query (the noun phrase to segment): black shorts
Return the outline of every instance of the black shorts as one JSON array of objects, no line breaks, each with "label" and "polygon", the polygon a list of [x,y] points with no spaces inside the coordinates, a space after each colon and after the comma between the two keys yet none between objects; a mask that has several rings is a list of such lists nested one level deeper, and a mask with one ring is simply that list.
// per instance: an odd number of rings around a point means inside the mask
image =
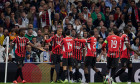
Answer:
[{"label": "black shorts", "polygon": [[19,66],[24,66],[24,59],[26,58],[22,57],[19,57],[19,56],[15,54],[15,61],[18,67]]},{"label": "black shorts", "polygon": [[55,65],[61,62],[62,62],[62,55],[54,54],[52,54],[51,57],[51,61],[52,65]]},{"label": "black shorts", "polygon": [[118,65],[118,58],[113,58],[107,57],[107,66],[108,68],[117,67]]},{"label": "black shorts", "polygon": [[94,67],[96,63],[96,57],[88,56],[86,56],[85,59],[85,67],[89,67],[88,66]]},{"label": "black shorts", "polygon": [[123,58],[121,60],[121,66],[124,67],[128,67],[131,63],[132,65],[132,61],[129,60],[131,59]]},{"label": "black shorts", "polygon": [[73,66],[76,67],[76,66],[80,67],[81,65],[81,60],[73,59]]},{"label": "black shorts", "polygon": [[73,66],[74,59],[72,58],[64,58],[62,59],[63,65],[64,66]]}]

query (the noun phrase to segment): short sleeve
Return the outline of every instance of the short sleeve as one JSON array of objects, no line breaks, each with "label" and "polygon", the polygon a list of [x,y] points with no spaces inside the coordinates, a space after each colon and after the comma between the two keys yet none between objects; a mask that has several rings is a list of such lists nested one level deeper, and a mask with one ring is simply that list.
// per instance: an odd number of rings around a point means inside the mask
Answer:
[{"label": "short sleeve", "polygon": [[15,40],[12,41],[12,44],[18,43],[17,42],[17,37],[13,39]]},{"label": "short sleeve", "polygon": [[90,43],[91,42],[91,38],[88,38],[87,41],[87,43]]},{"label": "short sleeve", "polygon": [[128,43],[128,37],[126,35],[124,38],[124,43]]}]

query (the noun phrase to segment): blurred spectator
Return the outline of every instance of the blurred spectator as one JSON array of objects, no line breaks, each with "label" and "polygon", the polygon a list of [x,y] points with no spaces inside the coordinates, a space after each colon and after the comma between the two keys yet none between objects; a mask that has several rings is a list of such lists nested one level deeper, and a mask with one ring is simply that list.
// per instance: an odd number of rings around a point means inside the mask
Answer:
[{"label": "blurred spectator", "polygon": [[89,11],[88,13],[88,9],[85,5],[85,7],[83,7],[83,12],[82,12],[84,16],[84,19],[87,20],[91,17],[91,15]]},{"label": "blurred spectator", "polygon": [[13,28],[9,34],[10,40],[13,40],[16,36],[15,30]]},{"label": "blurred spectator", "polygon": [[10,16],[12,24],[16,24],[18,22],[16,18],[15,19],[15,14],[16,13],[12,12],[11,11]]},{"label": "blurred spectator", "polygon": [[28,20],[29,18],[29,24],[32,24],[33,25],[33,29],[36,30],[39,28],[41,28],[41,25],[39,16],[36,12],[36,8],[37,7],[33,6],[30,8],[30,11],[27,15]]},{"label": "blurred spectator", "polygon": [[135,55],[132,55],[132,62],[135,63],[140,63],[140,58],[137,54],[133,54]]},{"label": "blurred spectator", "polygon": [[27,49],[26,53],[25,62],[39,62],[39,58],[37,54],[35,53],[37,52],[33,52],[31,46],[29,45],[27,45],[27,46],[26,50]]},{"label": "blurred spectator", "polygon": [[101,27],[100,35],[104,40],[108,35],[108,33],[106,31],[106,27],[102,26],[104,27]]},{"label": "blurred spectator", "polygon": [[89,18],[86,23],[86,31],[89,32],[89,31],[94,29],[94,26],[92,22],[92,18]]},{"label": "blurred spectator", "polygon": [[41,43],[43,40],[44,39],[42,35],[43,35],[41,30],[38,30],[37,33],[37,37],[36,38],[39,43]]},{"label": "blurred spectator", "polygon": [[107,62],[107,55],[106,51],[102,51],[97,57],[97,59],[96,57],[97,62]]},{"label": "blurred spectator", "polygon": [[5,16],[3,12],[1,12],[0,15],[0,24],[3,24],[5,20]]},{"label": "blurred spectator", "polygon": [[50,62],[51,51],[50,53],[49,49],[49,45],[47,43],[44,48],[46,51],[42,52],[40,55],[40,62]]},{"label": "blurred spectator", "polygon": [[7,38],[6,38],[9,34],[8,30],[6,29],[5,28],[3,35],[4,33],[4,37],[3,46],[5,47],[7,42]]},{"label": "blurred spectator", "polygon": [[[98,18],[97,14],[98,16],[100,13],[100,16],[101,14],[100,19],[103,19],[105,22],[105,17],[103,13],[99,11],[101,10],[97,7],[95,9],[95,13],[94,11],[91,15],[93,22]],[[94,23],[94,25],[95,25],[95,24]]]},{"label": "blurred spectator", "polygon": [[78,18],[77,20],[76,18],[74,25],[73,26],[77,33],[80,33],[80,29],[82,26],[81,27],[81,23]]},{"label": "blurred spectator", "polygon": [[5,56],[4,58],[4,54],[5,48],[4,47],[0,45],[0,62],[4,62]]},{"label": "blurred spectator", "polygon": [[65,6],[62,6],[61,8],[60,15],[61,19],[63,19],[67,16],[67,12],[66,11]]},{"label": "blurred spectator", "polygon": [[131,1],[130,5],[131,5],[128,11],[129,16],[130,15],[132,23],[134,26],[135,27],[137,28],[137,22],[139,22],[140,20],[140,16],[139,18],[140,14],[140,10],[139,12],[137,5],[136,7],[135,1]]},{"label": "blurred spectator", "polygon": [[139,51],[137,50],[139,50],[140,42],[140,38],[139,37],[135,37],[133,42],[135,42],[131,45],[132,49]]},{"label": "blurred spectator", "polygon": [[103,41],[104,41],[102,37],[99,37],[97,40],[96,48],[97,50],[97,54],[100,54],[101,52]]},{"label": "blurred spectator", "polygon": [[18,19],[22,19],[21,20],[20,28],[21,27],[27,28],[29,23],[29,21],[25,12],[26,11],[24,11],[20,13],[21,15],[22,16]]},{"label": "blurred spectator", "polygon": [[34,36],[33,33],[33,29],[28,29],[27,32],[27,34],[25,34],[25,37],[29,39],[31,41]]},{"label": "blurred spectator", "polygon": [[41,27],[43,27],[47,25],[51,25],[50,20],[51,15],[51,11],[49,10],[48,5],[43,5],[43,9],[39,14],[39,15],[41,18]]},{"label": "blurred spectator", "polygon": [[5,38],[3,32],[3,28],[4,27],[0,26],[0,44],[2,47],[4,39]]},{"label": "blurred spectator", "polygon": [[8,29],[9,33],[11,30],[14,26],[15,25],[10,22],[10,18],[11,17],[7,16],[5,17],[5,21],[3,25],[4,27],[4,29]]}]

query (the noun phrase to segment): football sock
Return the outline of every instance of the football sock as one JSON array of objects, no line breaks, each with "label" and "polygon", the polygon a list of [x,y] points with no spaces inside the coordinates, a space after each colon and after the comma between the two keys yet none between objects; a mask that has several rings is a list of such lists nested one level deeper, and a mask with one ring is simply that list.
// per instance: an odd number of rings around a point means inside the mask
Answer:
[{"label": "football sock", "polygon": [[59,72],[58,79],[61,79],[61,75],[63,72],[63,67],[60,67]]},{"label": "football sock", "polygon": [[79,75],[79,70],[80,69],[76,68],[76,71],[75,74],[76,72],[75,79],[78,79]]},{"label": "football sock", "polygon": [[73,72],[72,71],[68,72],[70,73],[70,80],[74,79],[73,78]]},{"label": "football sock", "polygon": [[116,69],[117,68],[112,68],[111,71],[111,77],[115,75]]},{"label": "football sock", "polygon": [[128,81],[131,82],[132,72],[132,68],[128,68]]},{"label": "football sock", "polygon": [[50,75],[51,80],[49,81],[53,81],[53,78],[54,68],[51,67],[50,74]]},{"label": "football sock", "polygon": [[85,74],[85,78],[87,83],[91,82],[90,81],[90,79],[89,74]]},{"label": "football sock", "polygon": [[103,78],[103,76],[101,72],[99,70],[97,73],[99,76]]},{"label": "football sock", "polygon": [[125,69],[122,69],[118,71],[113,77],[114,80],[115,78],[116,77],[120,75],[124,72],[125,72]]},{"label": "football sock", "polygon": [[19,74],[22,80],[23,80],[22,68],[19,68]]},{"label": "football sock", "polygon": [[17,79],[19,75],[19,67],[16,72],[15,80],[17,80]]},{"label": "football sock", "polygon": [[68,77],[67,70],[62,71],[64,72],[64,78],[67,79]]}]

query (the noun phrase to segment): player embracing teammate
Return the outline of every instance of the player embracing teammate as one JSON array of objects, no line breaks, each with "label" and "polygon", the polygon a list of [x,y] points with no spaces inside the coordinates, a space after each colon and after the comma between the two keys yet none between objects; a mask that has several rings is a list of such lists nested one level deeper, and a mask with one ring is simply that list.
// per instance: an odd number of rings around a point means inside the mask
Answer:
[{"label": "player embracing teammate", "polygon": [[130,45],[130,40],[128,36],[128,35],[130,32],[130,27],[126,26],[125,26],[123,30],[124,30],[124,33],[121,37],[121,55],[120,53],[121,64],[122,68],[118,71],[116,71],[118,72],[114,74],[111,79],[113,82],[115,84],[115,82],[114,82],[116,77],[120,75],[124,72],[125,72],[125,69],[128,68],[128,84],[131,84],[132,74],[132,59],[130,55],[130,51],[134,51],[137,55],[140,55],[140,53],[139,53],[131,48]]},{"label": "player embracing teammate", "polygon": [[55,69],[55,65],[59,63],[60,63],[60,68],[58,73],[57,74],[57,81],[60,81],[61,79],[61,75],[63,71],[62,62],[62,48],[61,47],[54,50],[55,47],[59,44],[60,44],[63,38],[62,31],[64,30],[62,28],[58,28],[57,30],[57,34],[53,36],[49,39],[44,38],[46,43],[51,42],[52,42],[52,49],[51,62],[50,78],[50,82],[54,83],[53,82],[53,74]]},{"label": "player embracing teammate", "polygon": [[[116,36],[118,35],[118,31],[117,29],[113,29],[110,31],[111,35],[107,37],[107,38],[103,44],[102,47],[103,51],[105,49],[105,45],[108,44],[108,53],[107,57],[108,55],[107,62],[107,72],[110,72],[111,73],[111,77],[110,80],[112,84],[116,84],[115,82],[115,78],[120,75],[124,72],[125,72],[125,69],[128,68],[128,84],[131,84],[132,70],[132,60],[130,56],[130,51],[134,51],[136,54],[140,55],[140,53],[139,53],[131,48],[130,45],[130,41],[128,35],[130,32],[130,30],[128,26],[127,26],[122,30],[124,30],[124,34],[120,37]],[[122,68],[116,73],[116,69],[119,61],[118,60],[120,54],[121,64]],[[105,80],[104,82],[106,82]]]}]

